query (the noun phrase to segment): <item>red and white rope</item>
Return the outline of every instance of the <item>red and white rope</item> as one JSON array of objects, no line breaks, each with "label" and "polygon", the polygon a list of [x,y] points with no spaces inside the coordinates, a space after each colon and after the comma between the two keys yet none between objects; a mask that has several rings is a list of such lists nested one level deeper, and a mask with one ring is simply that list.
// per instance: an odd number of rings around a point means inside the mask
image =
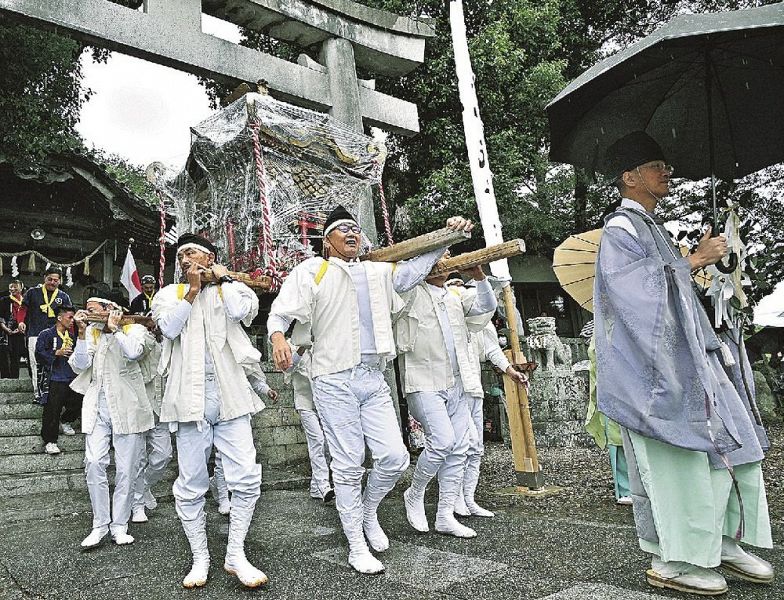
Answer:
[{"label": "red and white rope", "polygon": [[379,178],[379,191],[381,207],[387,241],[387,245],[390,246],[394,244],[392,233],[392,229],[389,212],[384,191],[383,182]]},{"label": "red and white rope", "polygon": [[385,231],[386,241],[386,245],[390,246],[394,244],[391,221],[385,194],[383,183],[383,165],[379,162],[375,162],[375,169],[378,180],[379,193],[381,208]]},{"label": "red and white rope", "polygon": [[160,253],[159,260],[159,269],[158,286],[160,290],[164,287],[164,273],[166,261],[165,258],[165,236],[166,222],[165,201],[163,193],[158,190],[159,204],[160,225],[159,240],[159,249]]},{"label": "red and white rope", "polygon": [[259,236],[260,255],[265,265],[262,273],[269,276],[273,279],[273,290],[278,288],[282,279],[281,275],[278,271],[273,250],[271,227],[271,211],[266,191],[266,177],[263,153],[259,136],[260,124],[258,120],[249,123],[250,130],[252,135],[256,177],[260,203],[262,210],[262,221]]}]

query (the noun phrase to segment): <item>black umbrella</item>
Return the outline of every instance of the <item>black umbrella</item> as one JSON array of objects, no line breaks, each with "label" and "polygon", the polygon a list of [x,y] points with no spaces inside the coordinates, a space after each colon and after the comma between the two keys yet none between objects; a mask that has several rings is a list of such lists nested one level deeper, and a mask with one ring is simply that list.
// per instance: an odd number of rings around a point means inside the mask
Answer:
[{"label": "black umbrella", "polygon": [[714,233],[718,232],[714,177],[731,180],[784,160],[784,2],[759,8],[721,13],[678,16],[650,35],[593,66],[572,82],[547,106],[551,135],[550,159],[602,172],[605,151],[614,141],[635,130],[644,130],[659,142],[679,176],[694,179],[712,177]]}]

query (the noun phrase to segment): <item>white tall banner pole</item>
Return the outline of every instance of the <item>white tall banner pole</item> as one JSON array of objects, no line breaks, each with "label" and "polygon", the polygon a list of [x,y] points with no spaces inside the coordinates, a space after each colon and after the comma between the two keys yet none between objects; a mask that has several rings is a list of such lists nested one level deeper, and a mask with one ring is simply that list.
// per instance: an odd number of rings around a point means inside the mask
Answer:
[{"label": "white tall banner pole", "polygon": [[[450,4],[450,21],[460,99],[463,107],[463,121],[470,168],[475,196],[487,246],[503,243],[502,229],[495,197],[489,160],[474,82],[475,79],[471,64],[466,33],[462,0],[452,0]],[[490,264],[491,271],[494,276],[511,279],[507,260],[503,259]]]},{"label": "white tall banner pole", "polygon": [[[463,107],[463,120],[470,168],[475,196],[487,246],[503,243],[502,230],[495,197],[483,125],[480,114],[468,47],[462,0],[450,0],[450,19],[460,99]],[[526,388],[505,375],[504,384],[507,401],[507,410],[518,489],[537,493],[544,489],[544,481],[537,453]],[[515,304],[511,284],[507,283],[503,290],[504,307],[510,334],[511,350],[506,354],[514,365],[524,362],[519,342]],[[489,264],[493,276],[511,281],[507,259],[503,259]]]}]

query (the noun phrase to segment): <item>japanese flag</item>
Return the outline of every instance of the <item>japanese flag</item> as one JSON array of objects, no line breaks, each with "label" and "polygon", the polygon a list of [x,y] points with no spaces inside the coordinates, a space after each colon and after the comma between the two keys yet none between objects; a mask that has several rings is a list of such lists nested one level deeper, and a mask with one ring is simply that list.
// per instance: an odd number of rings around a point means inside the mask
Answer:
[{"label": "japanese flag", "polygon": [[121,283],[128,291],[130,303],[142,292],[141,282],[135,262],[129,247],[121,275]]}]

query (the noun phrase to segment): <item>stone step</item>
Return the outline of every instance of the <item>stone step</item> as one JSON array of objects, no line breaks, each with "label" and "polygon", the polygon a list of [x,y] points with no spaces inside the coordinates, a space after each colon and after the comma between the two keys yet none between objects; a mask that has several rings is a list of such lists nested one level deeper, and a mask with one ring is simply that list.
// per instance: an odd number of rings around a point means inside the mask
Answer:
[{"label": "stone step", "polygon": [[[81,461],[78,467],[56,471],[38,472],[25,472],[0,475],[0,498],[62,491],[67,490],[86,490],[86,483],[84,470]],[[163,478],[154,489],[171,492],[171,485],[178,475],[176,460],[173,459],[166,470]],[[114,463],[108,466],[107,472],[110,486],[114,484]]]},{"label": "stone step", "polygon": [[[46,494],[58,494],[69,491],[84,491],[87,510],[89,507],[89,500],[86,494],[86,482],[83,468],[55,472],[35,473],[23,473],[0,475],[0,504],[11,498],[22,498]],[[267,468],[262,470],[262,491],[306,489],[309,485],[309,476],[295,471]],[[173,460],[166,470],[166,475],[153,489],[156,498],[170,498],[172,485],[177,476],[177,464]],[[114,469],[111,465],[108,470],[110,486],[112,485]]]},{"label": "stone step", "polygon": [[39,435],[41,428],[41,418],[39,415],[37,418],[25,419],[0,419],[0,438],[5,437],[20,436]]},{"label": "stone step", "polygon": [[0,473],[4,475],[10,474],[33,473],[41,474],[49,472],[75,469],[79,469],[83,466],[84,451],[74,451],[72,452],[64,452],[58,455],[36,454],[31,454],[0,456]]},{"label": "stone step", "polygon": [[[0,456],[14,455],[37,454],[43,453],[43,441],[39,435],[24,435],[22,436],[0,437]],[[58,439],[58,447],[64,452],[83,452],[85,446],[84,435],[80,434],[73,436],[66,436],[61,434]]]},{"label": "stone step", "polygon": [[21,473],[0,475],[0,498],[4,498],[38,494],[57,493],[68,490],[77,490],[86,489],[85,475],[83,468],[62,470],[58,472],[32,473]]},{"label": "stone step", "polygon": [[40,405],[29,402],[28,403],[14,404],[0,404],[0,420],[11,419],[32,419],[36,418],[40,419],[42,415],[43,407]]},{"label": "stone step", "polygon": [[[4,498],[63,492],[69,490],[87,490],[84,468],[74,468],[42,473],[21,473],[0,475],[0,498]],[[153,488],[157,498],[162,494],[171,494],[171,486],[177,475],[177,466],[170,464],[167,468],[164,478]],[[110,486],[114,481],[114,468],[111,464],[107,470]]]},{"label": "stone step", "polygon": [[0,379],[0,393],[5,392],[28,392],[32,395],[32,381],[28,378],[26,379]]},{"label": "stone step", "polygon": [[32,405],[33,396],[32,391],[14,391],[10,392],[0,392],[0,405],[19,404],[28,403]]}]

